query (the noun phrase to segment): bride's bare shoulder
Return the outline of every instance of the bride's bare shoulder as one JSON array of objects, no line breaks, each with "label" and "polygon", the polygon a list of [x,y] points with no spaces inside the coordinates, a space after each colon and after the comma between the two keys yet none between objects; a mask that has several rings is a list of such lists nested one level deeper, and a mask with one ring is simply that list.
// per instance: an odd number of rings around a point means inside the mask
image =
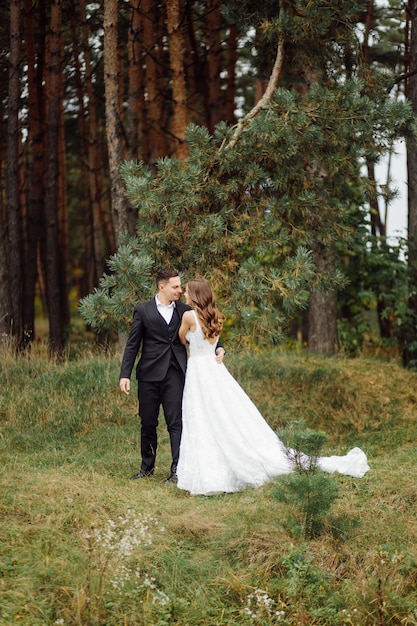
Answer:
[{"label": "bride's bare shoulder", "polygon": [[195,330],[196,326],[195,318],[192,310],[185,311],[182,317],[182,327],[185,327],[190,330],[193,331]]},{"label": "bride's bare shoulder", "polygon": [[182,318],[183,321],[191,323],[194,322],[194,318],[193,313],[191,310],[188,310],[184,312]]}]

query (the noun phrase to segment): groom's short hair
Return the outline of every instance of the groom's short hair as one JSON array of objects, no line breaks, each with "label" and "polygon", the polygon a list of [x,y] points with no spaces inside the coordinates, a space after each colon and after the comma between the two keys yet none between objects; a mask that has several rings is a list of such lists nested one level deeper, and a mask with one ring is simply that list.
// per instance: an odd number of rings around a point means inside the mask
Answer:
[{"label": "groom's short hair", "polygon": [[164,268],[160,270],[159,270],[156,277],[156,283],[157,285],[161,282],[167,283],[171,278],[175,278],[180,275],[179,274],[175,269],[171,268]]}]

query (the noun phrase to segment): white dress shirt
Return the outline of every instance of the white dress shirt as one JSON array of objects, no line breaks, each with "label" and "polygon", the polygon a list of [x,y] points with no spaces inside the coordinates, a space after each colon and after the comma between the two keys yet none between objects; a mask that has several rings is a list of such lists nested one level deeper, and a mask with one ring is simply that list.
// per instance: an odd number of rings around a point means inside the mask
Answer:
[{"label": "white dress shirt", "polygon": [[168,325],[170,323],[173,315],[175,306],[175,302],[173,301],[168,305],[166,305],[161,302],[160,301],[156,295],[155,299],[158,311],[164,319]]}]

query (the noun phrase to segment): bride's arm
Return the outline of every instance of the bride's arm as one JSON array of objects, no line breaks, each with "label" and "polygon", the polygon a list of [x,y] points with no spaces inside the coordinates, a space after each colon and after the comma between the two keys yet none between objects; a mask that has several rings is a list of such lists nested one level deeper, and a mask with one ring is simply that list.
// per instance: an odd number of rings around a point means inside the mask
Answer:
[{"label": "bride's arm", "polygon": [[179,331],[179,338],[182,344],[185,345],[187,344],[186,337],[185,339],[186,334],[190,328],[194,325],[194,320],[191,311],[186,311],[183,315],[180,328]]}]

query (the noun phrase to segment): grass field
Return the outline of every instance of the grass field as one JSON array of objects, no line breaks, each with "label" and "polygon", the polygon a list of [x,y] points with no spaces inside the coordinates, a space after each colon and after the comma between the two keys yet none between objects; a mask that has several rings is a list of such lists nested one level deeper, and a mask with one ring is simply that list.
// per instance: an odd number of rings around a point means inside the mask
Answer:
[{"label": "grass field", "polygon": [[342,454],[356,444],[366,451],[371,469],[363,479],[336,476],[340,493],[321,535],[309,540],[292,533],[288,520],[297,518],[298,512],[274,499],[274,485],[216,497],[195,497],[163,483],[170,465],[168,440],[162,419],[155,477],[137,483],[128,479],[139,467],[139,433],[135,389],[128,399],[118,390],[119,355],[85,354],[61,365],[50,364],[41,353],[15,360],[6,350],[1,354],[0,435],[1,508],[0,529],[0,624],[33,626],[66,625],[181,625],[300,625],[304,624],[369,626],[417,624],[417,375],[394,364],[370,359],[321,358],[277,352],[227,354],[227,364],[275,430],[301,418],[312,428],[325,430],[329,436],[327,453]]}]

